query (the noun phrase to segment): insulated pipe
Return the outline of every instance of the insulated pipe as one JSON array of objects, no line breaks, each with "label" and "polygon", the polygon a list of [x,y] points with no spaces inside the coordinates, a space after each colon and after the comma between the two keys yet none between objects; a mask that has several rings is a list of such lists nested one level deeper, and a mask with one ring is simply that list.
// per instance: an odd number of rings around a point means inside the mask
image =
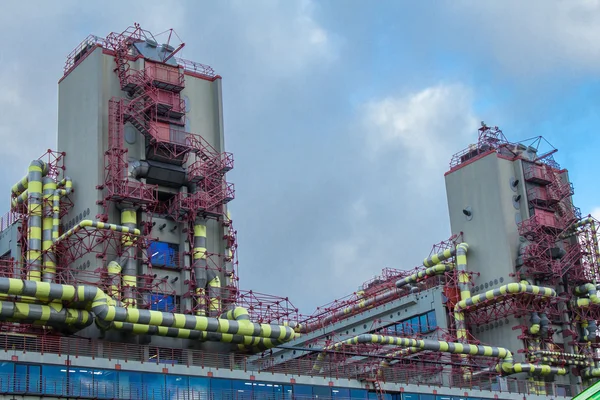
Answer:
[{"label": "insulated pipe", "polygon": [[459,301],[455,306],[455,310],[461,311],[467,309],[467,308],[485,301],[490,300],[511,294],[526,293],[539,295],[550,298],[556,296],[556,291],[553,289],[545,287],[533,285],[529,285],[518,283],[511,283],[472,297],[468,299]]},{"label": "insulated pipe", "polygon": [[569,365],[584,366],[590,366],[594,363],[590,362],[592,361],[586,360],[583,361],[579,360],[563,359],[551,357],[541,357],[538,359],[542,362],[549,364]]},{"label": "insulated pipe", "polygon": [[139,160],[135,160],[129,163],[129,176],[137,180],[139,179],[147,176],[149,171],[150,166],[149,165],[146,161]]},{"label": "insulated pipe", "polygon": [[549,351],[545,350],[540,350],[542,351],[537,351],[533,354],[537,357],[540,356],[548,356],[565,358],[574,359],[585,360],[589,357],[584,356],[586,355],[568,353],[558,352]]},{"label": "insulated pipe", "polygon": [[205,298],[206,292],[205,290],[207,282],[206,241],[207,230],[205,219],[199,218],[195,220],[194,231],[194,239],[192,256],[193,262],[193,267],[195,278],[195,295],[197,308],[196,315],[206,315],[206,302]]},{"label": "insulated pipe", "polygon": [[395,283],[396,287],[399,288],[414,283],[423,278],[427,276],[433,276],[442,274],[446,272],[452,271],[455,267],[451,264],[438,264],[404,278],[400,280]]},{"label": "insulated pipe", "polygon": [[[123,305],[126,307],[136,307],[137,305],[136,295],[137,283],[137,274],[138,270],[133,237],[128,234],[123,234],[122,239],[123,255],[121,264],[122,270]],[[133,208],[126,208],[121,211],[121,225],[132,231],[136,229],[137,219],[136,210]],[[113,272],[117,269],[113,267]]]},{"label": "insulated pipe", "polygon": [[[362,343],[374,343],[388,345],[393,345],[403,347],[416,347],[423,350],[446,353],[474,355],[500,358],[502,361],[496,366],[496,370],[505,374],[509,374],[524,372],[536,373],[544,375],[555,374],[563,375],[567,373],[566,369],[542,365],[514,363],[512,354],[507,348],[457,343],[439,341],[424,339],[420,340],[387,336],[367,334],[362,334],[326,347],[324,350],[337,350],[345,345],[350,345]],[[326,356],[326,352],[320,352],[313,367],[313,372],[321,372],[323,362]]]},{"label": "insulated pipe", "polygon": [[582,285],[575,288],[575,294],[578,296],[583,296],[587,295],[589,298],[580,298],[576,300],[577,307],[587,307],[591,304],[600,304],[600,299],[597,295],[597,290],[595,285],[591,283],[587,283]]},{"label": "insulated pipe", "polygon": [[[11,193],[14,195],[19,195],[28,189],[28,187],[30,180],[30,176],[29,174],[25,176],[11,188]],[[40,166],[41,170],[42,176],[46,176],[49,170],[49,166],[46,162],[39,160],[35,160],[30,164],[32,165],[35,163],[36,166]]]},{"label": "insulated pipe", "polygon": [[209,307],[208,308],[210,316],[213,316],[220,311],[221,306],[220,295],[221,282],[217,271],[211,270],[207,271],[208,285]]},{"label": "insulated pipe", "polygon": [[42,272],[42,281],[47,282],[53,282],[56,274],[56,257],[52,248],[53,240],[52,234],[53,230],[53,209],[52,200],[57,187],[56,181],[49,177],[43,177],[43,198],[42,239],[42,255],[43,259]]},{"label": "insulated pipe", "polygon": [[124,233],[128,233],[135,236],[140,236],[140,229],[132,229],[119,225],[106,223],[98,221],[87,220],[83,220],[76,226],[72,228],[59,237],[54,241],[54,246],[55,246],[62,241],[67,239],[81,230],[85,228],[89,227],[102,230],[110,230]]},{"label": "insulated pipe", "polygon": [[225,312],[218,317],[221,318],[232,320],[248,320],[250,319],[248,311],[245,308],[241,307],[234,307],[234,308]]},{"label": "insulated pipe", "polygon": [[173,328],[161,326],[155,326],[118,322],[113,322],[108,326],[110,328],[135,334],[153,335],[176,338],[204,341],[216,341],[226,343],[238,344],[245,348],[245,346],[257,346],[262,345],[266,348],[272,348],[284,342],[268,338],[249,336],[198,331],[194,330]]},{"label": "insulated pipe", "polygon": [[548,334],[550,324],[550,320],[548,318],[546,313],[541,313],[540,316],[540,335],[545,338]]},{"label": "insulated pipe", "polygon": [[63,307],[62,305],[54,303],[49,305],[33,304],[28,304],[20,302],[0,301],[0,319],[3,320],[38,321],[50,325],[64,327],[65,325],[74,327],[78,329],[82,329],[88,326],[93,322],[93,318],[90,312],[86,311]]},{"label": "insulated pipe", "polygon": [[122,268],[120,264],[115,261],[111,261],[107,266],[107,271],[110,283],[110,291],[109,296],[117,300],[121,299],[120,298],[120,289],[121,274]]},{"label": "insulated pipe", "polygon": [[452,249],[447,249],[442,252],[439,253],[431,256],[425,259],[424,258],[423,265],[426,267],[432,267],[454,256],[455,256],[457,249],[455,248],[450,248]]},{"label": "insulated pipe", "polygon": [[52,240],[55,241],[59,238],[60,212],[60,198],[66,196],[72,192],[72,183],[71,178],[65,177],[62,181],[58,183],[58,187],[54,192],[52,198],[52,210],[53,214],[52,227]]},{"label": "insulated pipe", "polygon": [[[471,297],[471,293],[469,288],[470,280],[467,270],[467,253],[469,247],[467,243],[460,243],[456,248],[455,254],[456,253],[458,280],[458,287],[460,292],[461,300],[465,301]],[[464,313],[455,309],[454,315],[455,319],[457,340],[461,343],[465,344],[468,343],[468,333]],[[464,378],[469,379],[470,371],[468,367],[463,367],[463,372]],[[462,355],[461,357],[463,364],[467,364],[467,355]]]},{"label": "insulated pipe", "polygon": [[402,357],[413,354],[423,351],[422,349],[415,347],[410,347],[392,352],[385,355],[391,358],[387,359],[381,361],[379,365],[378,375],[383,375],[383,368],[389,367],[391,362],[390,359],[392,360],[395,358]]},{"label": "insulated pipe", "polygon": [[28,227],[27,232],[28,248],[26,255],[26,260],[28,268],[28,279],[40,282],[41,274],[40,268],[42,244],[42,179],[44,175],[44,169],[47,173],[47,164],[39,160],[33,160],[29,166],[28,183],[27,189],[28,191]]},{"label": "insulated pipe", "polygon": [[540,328],[540,324],[541,320],[538,313],[536,312],[532,312],[531,315],[530,321],[531,325],[529,329],[529,333],[535,335],[539,334]]},{"label": "insulated pipe", "polygon": [[598,327],[596,321],[592,319],[591,319],[587,321],[587,325],[586,329],[588,334],[584,336],[584,340],[590,342],[595,342],[597,335],[597,331]]},{"label": "insulated pipe", "polygon": [[224,319],[180,314],[114,306],[115,302],[100,289],[96,287],[82,285],[77,287],[69,285],[21,280],[17,279],[0,277],[0,294],[31,296],[43,301],[58,300],[70,302],[81,303],[86,306],[88,310],[93,312],[98,320],[106,325],[112,322],[127,322],[137,324],[175,328],[249,336],[253,336],[288,341],[297,337],[292,328],[286,326],[271,324],[259,324],[245,320],[233,321]]}]

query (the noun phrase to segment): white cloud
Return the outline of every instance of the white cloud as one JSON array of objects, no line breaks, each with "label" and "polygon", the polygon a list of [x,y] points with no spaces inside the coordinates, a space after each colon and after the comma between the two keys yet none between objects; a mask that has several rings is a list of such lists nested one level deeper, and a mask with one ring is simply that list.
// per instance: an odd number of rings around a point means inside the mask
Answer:
[{"label": "white cloud", "polygon": [[464,31],[466,40],[461,41],[473,49],[474,42],[481,45],[476,49],[492,63],[500,63],[503,67],[516,73],[530,75],[547,71],[559,66],[575,70],[586,70],[596,72],[600,57],[600,0],[543,0],[525,1],[511,0],[499,2],[476,2],[463,0],[458,2],[452,2],[453,11],[458,11],[456,18],[463,22],[467,20],[483,22],[462,25],[459,29]]},{"label": "white cloud", "polygon": [[595,207],[591,212],[592,217],[593,217],[598,220],[600,220],[600,207]]},{"label": "white cloud", "polygon": [[407,170],[412,169],[421,179],[423,174],[438,173],[448,165],[448,149],[458,150],[465,146],[466,139],[473,136],[476,131],[478,121],[472,109],[472,91],[466,86],[459,84],[440,84],[418,92],[398,97],[389,97],[368,102],[363,109],[363,127],[365,131],[367,144],[375,157],[391,152],[398,156],[398,160]]}]

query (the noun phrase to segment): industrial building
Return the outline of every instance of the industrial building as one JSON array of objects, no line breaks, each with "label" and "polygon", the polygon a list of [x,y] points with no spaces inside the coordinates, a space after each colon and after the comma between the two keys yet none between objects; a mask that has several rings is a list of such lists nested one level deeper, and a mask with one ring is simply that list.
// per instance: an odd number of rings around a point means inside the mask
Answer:
[{"label": "industrial building", "polygon": [[172,31],[156,37],[136,24],[121,33],[110,33],[104,38],[89,36],[69,55],[59,85],[58,149],[32,161],[24,176],[10,189],[11,209],[0,223],[0,391],[2,398],[177,399],[390,399],[421,400],[570,398],[600,378],[597,336],[600,302],[597,291],[600,256],[597,239],[598,222],[574,207],[568,172],[554,161],[555,150],[541,138],[511,143],[499,128],[482,123],[477,142],[452,157],[445,179],[452,235],[432,247],[420,266],[403,270],[387,269],[346,298],[335,300],[309,315],[300,314],[288,299],[239,288],[236,232],[226,207],[236,192],[225,176],[234,166],[232,154],[225,151],[221,79],[211,67],[177,57],[184,43],[174,43]]}]

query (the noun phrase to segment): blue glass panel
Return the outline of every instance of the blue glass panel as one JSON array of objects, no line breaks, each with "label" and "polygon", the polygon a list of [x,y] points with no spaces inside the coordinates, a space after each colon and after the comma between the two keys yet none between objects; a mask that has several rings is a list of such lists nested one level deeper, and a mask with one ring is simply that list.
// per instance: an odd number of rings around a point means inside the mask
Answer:
[{"label": "blue glass panel", "polygon": [[437,329],[437,323],[435,311],[429,311],[427,315],[429,329],[434,330],[436,327]]},{"label": "blue glass panel", "polygon": [[67,371],[66,367],[42,365],[42,392],[45,394],[63,396],[67,395],[66,387],[67,377]]},{"label": "blue glass panel", "polygon": [[341,388],[332,388],[332,397],[335,398],[349,398],[350,396],[350,391],[349,389]]},{"label": "blue glass panel", "polygon": [[411,326],[410,320],[408,320],[404,322],[404,331],[407,336],[413,335],[414,332],[413,331],[412,324]]},{"label": "blue glass panel", "polygon": [[415,393],[403,393],[402,398],[404,400],[420,400],[420,395]]},{"label": "blue glass panel", "polygon": [[330,398],[332,393],[331,388],[327,386],[313,386],[313,394],[314,398]]},{"label": "blue glass panel", "polygon": [[428,326],[427,316],[426,314],[419,316],[420,332],[422,333],[426,333],[430,331],[430,329]]},{"label": "blue glass panel", "polygon": [[368,399],[371,400],[378,400],[378,396],[377,393],[373,392],[368,392]]},{"label": "blue glass panel", "polygon": [[232,394],[235,399],[248,400],[252,399],[253,382],[249,381],[237,380],[232,380],[231,382],[232,390]]},{"label": "blue glass panel", "polygon": [[142,380],[142,374],[136,372],[118,371],[118,398],[123,399],[143,399],[144,395]]},{"label": "blue glass panel", "polygon": [[200,377],[189,377],[190,399],[208,399],[210,390],[210,378]]},{"label": "blue glass panel", "polygon": [[435,396],[431,394],[421,394],[420,396],[420,400],[435,400]]},{"label": "blue glass panel", "polygon": [[410,319],[410,322],[412,326],[413,332],[413,333],[417,333],[420,331],[419,326],[419,318],[418,316]]},{"label": "blue glass panel", "polygon": [[233,398],[232,393],[232,386],[230,380],[223,379],[219,379],[211,378],[211,400],[229,400]]},{"label": "blue glass panel", "polygon": [[28,393],[41,393],[41,366],[37,365],[28,365]]},{"label": "blue glass panel", "polygon": [[12,384],[14,380],[14,364],[9,362],[0,362],[0,391],[5,392],[12,391]]},{"label": "blue glass panel", "polygon": [[144,373],[142,376],[142,380],[144,387],[144,392],[145,398],[156,400],[165,400],[165,375],[159,374],[148,373]]},{"label": "blue glass panel", "polygon": [[253,398],[257,400],[269,400],[273,399],[274,394],[274,385],[269,383],[257,382],[253,382]]},{"label": "blue glass panel", "polygon": [[188,388],[189,382],[189,378],[186,376],[166,375],[166,399],[185,399],[189,398],[189,392]]},{"label": "blue glass panel", "polygon": [[293,398],[293,390],[291,385],[279,385],[275,384],[274,386],[273,384],[274,398],[277,399],[287,400]]},{"label": "blue glass panel", "polygon": [[93,397],[93,381],[94,377],[93,374],[93,370],[85,368],[75,367],[70,367],[69,372],[69,383],[70,395],[74,396],[89,397]]},{"label": "blue glass panel", "polygon": [[304,397],[313,395],[312,387],[311,386],[303,385],[294,385],[293,392],[294,390],[294,396],[304,396]]},{"label": "blue glass panel", "polygon": [[161,294],[152,294],[150,299],[151,305],[151,310],[169,312],[174,310],[174,298],[175,297]]},{"label": "blue glass panel", "polygon": [[18,393],[26,392],[27,386],[27,365],[19,364],[15,364],[15,374],[14,391]]},{"label": "blue glass panel", "polygon": [[117,391],[118,376],[116,371],[108,370],[93,370],[94,382],[94,386],[95,394],[97,398],[114,398]]},{"label": "blue glass panel", "polygon": [[400,323],[395,326],[396,332],[397,335],[400,336],[404,335],[404,323]]},{"label": "blue glass panel", "polygon": [[453,400],[453,397],[448,395],[437,395],[436,398],[436,400]]},{"label": "blue glass panel", "polygon": [[350,392],[350,397],[353,399],[359,399],[363,400],[366,399],[367,395],[367,391],[362,389],[351,389]]}]

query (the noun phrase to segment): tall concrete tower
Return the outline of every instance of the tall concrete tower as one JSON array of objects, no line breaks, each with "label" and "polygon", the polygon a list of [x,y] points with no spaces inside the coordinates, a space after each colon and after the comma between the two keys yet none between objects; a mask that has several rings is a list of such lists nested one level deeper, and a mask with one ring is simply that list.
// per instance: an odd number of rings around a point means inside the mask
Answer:
[{"label": "tall concrete tower", "polygon": [[93,237],[82,238],[78,255],[73,254],[71,269],[78,272],[78,281],[103,284],[112,295],[128,304],[165,311],[216,315],[235,297],[236,279],[234,268],[235,238],[225,204],[233,198],[233,186],[225,181],[225,173],[233,167],[232,155],[224,152],[224,141],[221,78],[210,67],[175,57],[184,44],[167,41],[176,36],[168,32],[163,41],[136,25],[121,33],[111,33],[105,39],[90,36],[70,55],[59,88],[58,150],[67,153],[63,164],[74,185],[71,197],[76,206],[61,220],[65,230],[75,228],[85,220],[97,220],[140,230],[140,238],[111,236],[110,230],[96,230]]}]

